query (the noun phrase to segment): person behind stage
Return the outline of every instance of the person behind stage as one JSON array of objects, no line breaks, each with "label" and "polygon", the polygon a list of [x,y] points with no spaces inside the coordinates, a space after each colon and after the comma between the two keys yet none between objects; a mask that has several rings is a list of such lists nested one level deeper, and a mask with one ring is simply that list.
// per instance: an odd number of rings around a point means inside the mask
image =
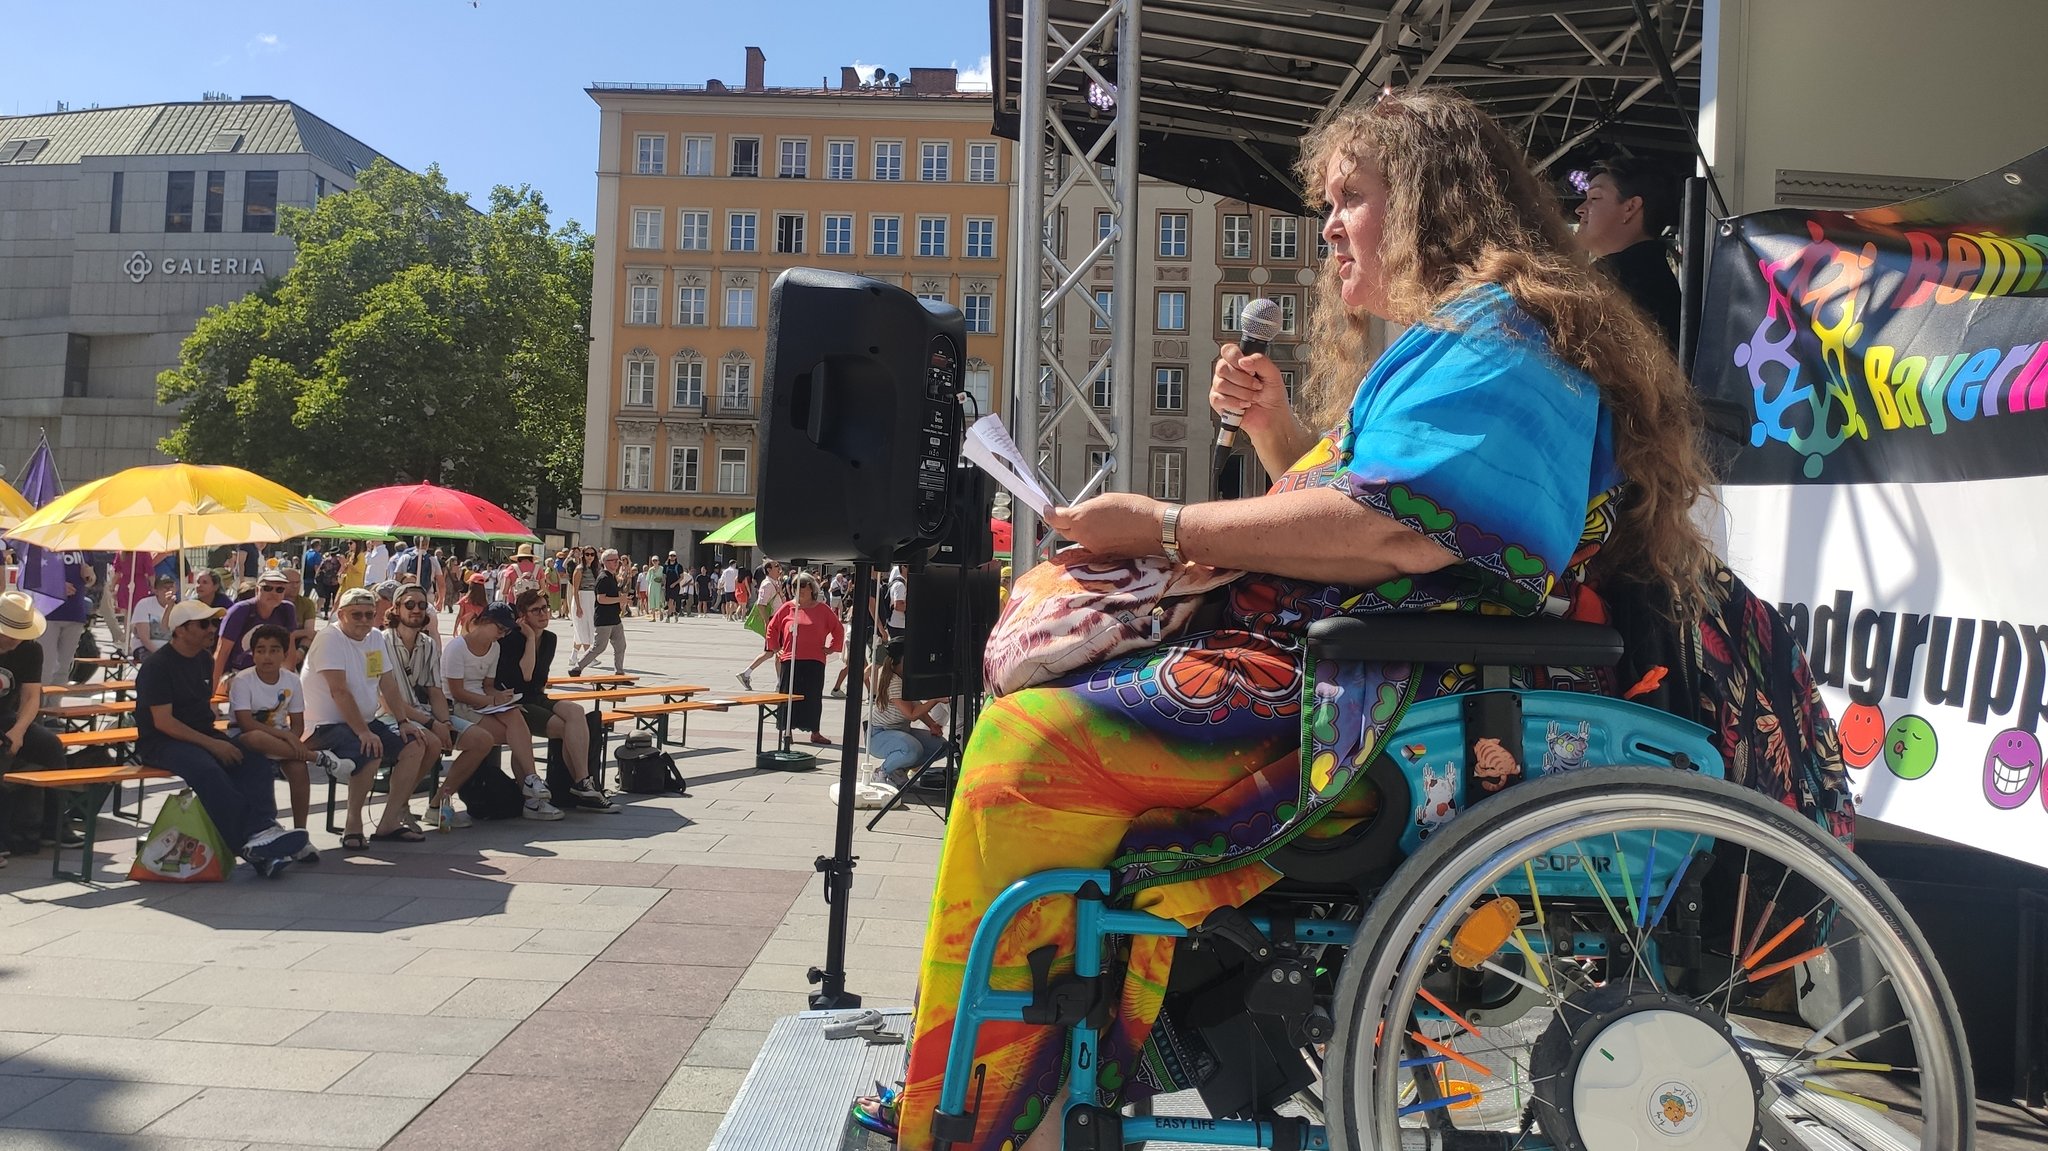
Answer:
[{"label": "person behind stage", "polygon": [[767,626],[766,644],[778,660],[778,692],[800,696],[778,711],[778,729],[809,730],[811,744],[830,747],[833,741],[821,731],[825,661],[830,654],[845,650],[844,629],[836,613],[821,601],[818,581],[808,572],[796,577],[796,596],[782,600]]},{"label": "person behind stage", "polygon": [[1681,291],[1670,266],[1663,234],[1675,219],[1675,207],[1670,180],[1650,166],[1628,157],[1616,157],[1591,167],[1584,198],[1575,212],[1580,223],[1576,236],[1579,246],[1595,257],[1595,266],[1614,280],[1624,293],[1655,321],[1668,348],[1676,350],[1681,310]]},{"label": "person behind stage", "polygon": [[[862,1117],[887,1127],[899,1118],[901,1147],[927,1149],[970,941],[994,897],[1019,878],[1051,868],[1103,868],[1128,855],[1185,855],[1199,877],[1163,884],[1169,866],[1117,868],[1134,907],[1196,925],[1218,907],[1239,905],[1278,879],[1259,851],[1309,806],[1319,834],[1372,815],[1377,798],[1352,775],[1352,748],[1309,747],[1328,768],[1302,801],[1304,675],[1344,687],[1332,705],[1341,739],[1384,738],[1398,719],[1374,718],[1368,705],[1383,694],[1427,699],[1473,687],[1455,668],[1301,662],[1307,625],[1330,615],[1444,608],[1534,614],[1553,604],[1590,605],[1587,574],[1619,571],[1673,589],[1683,612],[1702,601],[1711,555],[1689,512],[1712,480],[1695,437],[1697,410],[1689,387],[1652,326],[1579,256],[1560,206],[1507,134],[1463,96],[1433,88],[1392,93],[1344,110],[1304,141],[1299,169],[1328,247],[1312,316],[1304,414],[1296,415],[1274,361],[1226,343],[1212,373],[1211,408],[1242,413],[1241,428],[1276,483],[1264,497],[1182,506],[1120,492],[1048,512],[1045,523],[1082,550],[1061,562],[1160,556],[1249,572],[1215,596],[1219,625],[992,701],[973,728],[947,829],[927,932],[904,1091],[856,1103]],[[1056,1148],[1060,1107],[1062,1033],[1056,1027],[986,1027],[974,1060],[986,1068],[972,1148]],[[1118,1070],[1127,1096],[1177,1088],[1142,1057],[1158,1014],[1175,941],[1131,938],[1116,1019],[1104,1030],[1099,1065]],[[998,986],[1029,986],[1025,956],[1048,944],[1072,955],[1072,901],[1053,901],[1014,922],[995,955]],[[1364,334],[1375,315],[1406,330],[1368,369]],[[1599,686],[1592,674],[1526,671],[1519,683],[1586,690]]]}]

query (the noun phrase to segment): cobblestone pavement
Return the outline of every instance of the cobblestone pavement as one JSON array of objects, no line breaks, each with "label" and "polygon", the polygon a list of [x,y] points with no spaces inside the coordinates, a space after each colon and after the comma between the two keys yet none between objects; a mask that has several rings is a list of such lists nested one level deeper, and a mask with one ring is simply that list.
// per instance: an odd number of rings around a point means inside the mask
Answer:
[{"label": "cobblestone pavement", "polygon": [[[692,714],[686,749],[671,749],[691,783],[688,797],[620,796],[622,814],[492,823],[349,855],[322,829],[324,788],[314,789],[313,840],[324,858],[267,882],[240,867],[229,883],[186,886],[127,882],[134,827],[103,816],[97,887],[50,881],[48,855],[18,856],[0,874],[0,1149],[226,1151],[290,1146],[519,1149],[704,1148],[776,1017],[805,1010],[806,968],[823,960],[826,914],[813,859],[831,849],[836,758],[809,774],[755,771],[753,709]],[[847,984],[873,1005],[908,1004],[943,824],[915,807],[858,833]],[[732,674],[760,650],[754,635],[718,618],[661,623],[629,619],[629,667],[644,683],[684,682],[737,691]],[[825,730],[837,740],[844,708],[828,700]],[[175,784],[153,785],[144,810],[151,816]]]}]

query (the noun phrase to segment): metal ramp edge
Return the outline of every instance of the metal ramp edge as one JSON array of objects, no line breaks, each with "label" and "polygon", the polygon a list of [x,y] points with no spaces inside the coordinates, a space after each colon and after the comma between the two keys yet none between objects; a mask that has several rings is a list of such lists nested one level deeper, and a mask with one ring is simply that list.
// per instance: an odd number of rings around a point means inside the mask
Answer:
[{"label": "metal ramp edge", "polygon": [[[891,1142],[852,1123],[850,1108],[855,1097],[873,1092],[875,1082],[893,1083],[903,1078],[907,1054],[906,1045],[874,1046],[858,1038],[828,1040],[822,1035],[823,1022],[849,1013],[845,1011],[810,1011],[777,1019],[710,1143],[709,1151],[887,1151]],[[879,1007],[890,1031],[907,1035],[910,1009]]]}]

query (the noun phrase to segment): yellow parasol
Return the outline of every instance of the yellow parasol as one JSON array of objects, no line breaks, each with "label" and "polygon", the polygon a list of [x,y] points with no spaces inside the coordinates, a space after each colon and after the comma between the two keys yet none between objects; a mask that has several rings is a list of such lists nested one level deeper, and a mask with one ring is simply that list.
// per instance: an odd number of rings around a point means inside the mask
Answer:
[{"label": "yellow parasol", "polygon": [[9,538],[61,550],[171,552],[193,547],[272,542],[333,529],[337,522],[307,499],[278,484],[240,468],[178,463],[134,468],[82,485],[48,503],[8,531]]},{"label": "yellow parasol", "polygon": [[14,487],[0,479],[0,533],[7,532],[34,513],[35,509]]}]

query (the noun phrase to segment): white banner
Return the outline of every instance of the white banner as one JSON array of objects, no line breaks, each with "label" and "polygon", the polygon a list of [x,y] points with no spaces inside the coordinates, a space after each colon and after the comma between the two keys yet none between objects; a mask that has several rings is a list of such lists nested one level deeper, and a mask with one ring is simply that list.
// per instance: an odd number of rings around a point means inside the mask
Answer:
[{"label": "white banner", "polygon": [[2048,705],[2048,476],[1947,483],[1724,487],[1729,562],[1761,599],[1778,604],[1806,650],[1837,724],[1861,814],[2048,868],[2048,781],[2043,781],[2043,733]]}]

